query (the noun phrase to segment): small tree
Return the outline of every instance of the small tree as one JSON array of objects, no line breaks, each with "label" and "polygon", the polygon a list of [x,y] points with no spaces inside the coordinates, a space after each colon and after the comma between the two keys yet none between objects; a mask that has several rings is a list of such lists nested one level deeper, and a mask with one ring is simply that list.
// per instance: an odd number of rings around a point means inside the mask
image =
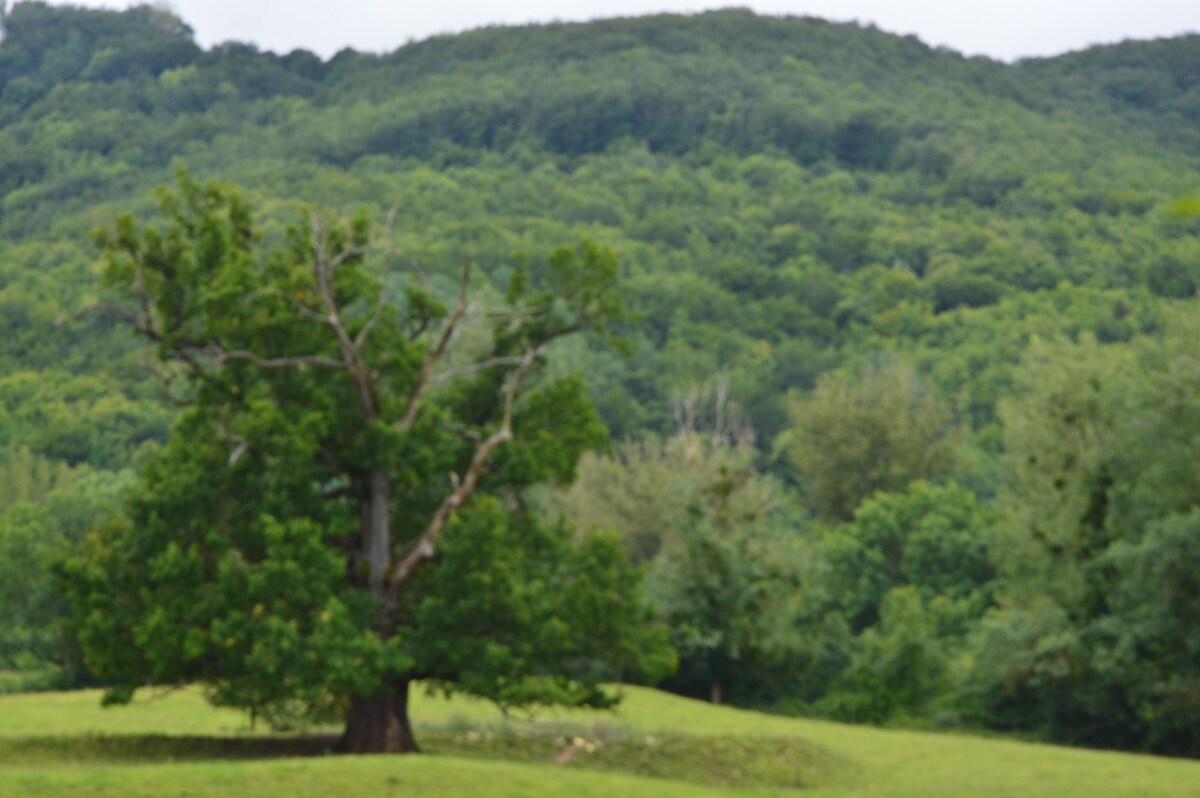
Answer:
[{"label": "small tree", "polygon": [[658,605],[681,660],[676,687],[696,695],[706,688],[711,703],[721,704],[731,686],[744,697],[762,690],[761,675],[781,664],[795,649],[791,604],[799,586],[794,541],[797,535],[788,522],[795,520],[777,500],[768,480],[743,463],[740,468],[722,468],[671,520],[663,547],[648,569],[649,592]]},{"label": "small tree", "polygon": [[[620,309],[615,256],[591,242],[557,250],[539,267],[517,268],[500,309],[483,311],[471,298],[469,269],[464,268],[453,305],[440,302],[414,267],[393,302],[365,261],[375,249],[365,215],[339,221],[315,213],[288,231],[282,246],[263,253],[247,202],[231,186],[198,183],[183,174],[177,192],[161,191],[164,226],[139,226],[128,214],[97,238],[105,253],[107,279],[126,302],[107,305],[153,344],[173,397],[185,406],[161,455],[151,460],[130,503],[128,522],[99,529],[64,570],[89,664],[109,687],[108,701],[127,702],[137,685],[201,681],[213,699],[277,721],[342,711],[347,722],[340,748],[357,753],[416,750],[405,703],[414,678],[514,705],[541,702],[604,705],[614,700],[598,688],[599,681],[642,666],[658,672],[671,661],[661,635],[649,629],[637,595],[637,581],[615,542],[596,538],[576,546],[522,510],[521,493],[536,482],[570,480],[578,456],[604,434],[579,378],[537,379],[545,351],[553,341],[588,329],[603,334]],[[470,319],[477,348],[465,352],[463,329]]]},{"label": "small tree", "polygon": [[581,462],[578,482],[547,500],[551,507],[583,528],[613,529],[620,535],[633,562],[646,566],[647,591],[669,629],[669,638],[679,655],[679,673],[666,686],[689,695],[706,696],[714,702],[760,698],[771,690],[769,680],[795,651],[795,631],[791,623],[800,574],[800,515],[773,480],[754,471],[753,450],[748,444],[735,446],[718,434],[719,425],[700,433],[696,424],[680,424],[680,435],[668,439],[648,438],[623,443],[611,456],[588,454]]}]

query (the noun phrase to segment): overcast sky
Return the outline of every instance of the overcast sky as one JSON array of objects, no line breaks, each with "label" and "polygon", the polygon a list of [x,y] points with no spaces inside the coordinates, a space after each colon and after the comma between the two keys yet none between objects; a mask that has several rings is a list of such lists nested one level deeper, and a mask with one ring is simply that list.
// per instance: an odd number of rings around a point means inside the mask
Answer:
[{"label": "overcast sky", "polygon": [[[1101,43],[1175,35],[1200,30],[1200,0],[734,0],[710,3],[699,0],[513,0],[494,2],[479,0],[182,0],[164,2],[195,29],[199,42],[205,46],[227,40],[252,41],[262,48],[282,52],[303,47],[326,57],[344,47],[377,52],[393,50],[411,40],[498,23],[511,24],[647,14],[662,11],[690,12],[733,5],[752,8],[760,13],[806,15],[873,23],[890,33],[915,34],[928,44],[947,46],[970,55],[982,54],[1005,60],[1034,55],[1050,55]],[[75,4],[119,8],[132,4],[123,0],[75,0]]]}]

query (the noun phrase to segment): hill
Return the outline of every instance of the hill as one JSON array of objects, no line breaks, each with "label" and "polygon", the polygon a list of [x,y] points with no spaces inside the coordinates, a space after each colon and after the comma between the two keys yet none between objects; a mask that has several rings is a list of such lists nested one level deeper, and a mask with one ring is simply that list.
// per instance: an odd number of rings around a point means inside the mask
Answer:
[{"label": "hill", "polygon": [[[601,409],[617,436],[668,428],[671,391],[727,370],[765,443],[786,424],[782,398],[789,388],[809,388],[821,371],[874,349],[917,350],[962,318],[977,328],[1017,314],[1014,297],[1051,290],[1083,317],[1069,324],[1121,339],[1146,328],[1155,298],[1195,294],[1194,232],[1165,213],[1175,198],[1192,190],[1197,169],[1190,39],[1104,48],[1094,53],[1009,66],[926,47],[916,40],[819,20],[762,18],[740,11],[474,32],[420,42],[379,57],[345,51],[326,63],[300,51],[279,57],[238,43],[201,53],[183,22],[147,8],[121,15],[23,3],[13,8],[0,54],[0,233],[10,244],[5,260],[6,368],[95,373],[109,368],[122,341],[93,328],[69,341],[45,331],[44,321],[78,307],[88,286],[84,234],[122,206],[146,207],[148,192],[183,162],[201,177],[237,176],[271,217],[286,217],[295,201],[401,209],[398,226],[405,250],[437,272],[468,256],[495,273],[513,250],[536,252],[586,232],[620,246],[629,268],[628,295],[643,319],[635,334],[638,355],[630,364],[588,363]],[[946,374],[938,382],[979,425],[989,420],[993,398],[974,396],[964,374]],[[1138,106],[1098,77],[1101,71],[1157,87],[1154,101]],[[113,464],[98,452],[70,451],[48,447],[55,457]],[[1086,306],[1115,303],[1117,290],[1127,312]],[[122,430],[117,448],[143,438]]]}]

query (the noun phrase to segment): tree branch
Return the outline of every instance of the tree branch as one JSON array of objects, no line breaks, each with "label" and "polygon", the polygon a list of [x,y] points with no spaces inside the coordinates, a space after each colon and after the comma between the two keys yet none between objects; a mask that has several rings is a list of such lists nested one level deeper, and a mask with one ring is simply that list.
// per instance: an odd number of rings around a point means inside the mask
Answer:
[{"label": "tree branch", "polygon": [[[195,350],[212,352],[218,364],[233,360],[247,361],[259,367],[269,369],[288,368],[309,365],[344,370],[348,370],[347,364],[343,361],[332,357],[317,355],[307,355],[270,358],[265,358],[245,350],[226,351],[215,345]],[[171,350],[178,352],[183,350]]]},{"label": "tree branch", "polygon": [[122,316],[137,325],[140,321],[136,312],[129,308],[109,302],[94,302],[74,312],[58,317],[54,322],[55,327],[61,327],[71,322],[76,321],[98,310],[110,312]]},{"label": "tree branch", "polygon": [[196,400],[179,395],[175,389],[176,376],[150,362],[143,361],[142,365],[162,386],[167,399],[176,407],[186,407],[194,404]]},{"label": "tree branch", "polygon": [[342,354],[343,367],[354,379],[361,408],[370,420],[378,419],[380,412],[373,385],[361,354],[361,347],[350,336],[341,318],[340,309],[332,283],[332,272],[349,258],[369,251],[369,247],[350,247],[331,258],[325,247],[325,231],[318,215],[314,212],[310,217],[314,251],[313,268],[317,286],[327,313],[327,321],[334,331]]},{"label": "tree branch", "polygon": [[375,311],[360,330],[354,341],[355,348],[360,352],[365,344],[371,332],[383,316],[385,308],[385,291],[381,280],[379,294],[377,298]]},{"label": "tree branch", "polygon": [[450,380],[456,377],[477,373],[497,366],[516,365],[520,363],[522,358],[515,356],[495,357],[464,366],[454,368],[432,375],[429,379],[430,384],[439,384]]},{"label": "tree branch", "polygon": [[433,557],[437,540],[447,524],[453,511],[462,505],[472,494],[489,459],[497,448],[512,437],[512,422],[517,394],[528,371],[544,348],[546,342],[539,342],[526,350],[509,379],[505,390],[502,420],[499,428],[479,444],[464,475],[460,480],[457,474],[451,473],[452,488],[434,513],[422,534],[402,553],[392,570],[389,582],[389,589],[393,597],[423,562]]},{"label": "tree branch", "polygon": [[458,302],[442,331],[435,345],[426,354],[416,383],[410,395],[404,411],[396,426],[402,430],[410,428],[415,419],[434,368],[444,353],[457,325],[467,309],[470,275],[470,265],[468,261],[463,267]]}]

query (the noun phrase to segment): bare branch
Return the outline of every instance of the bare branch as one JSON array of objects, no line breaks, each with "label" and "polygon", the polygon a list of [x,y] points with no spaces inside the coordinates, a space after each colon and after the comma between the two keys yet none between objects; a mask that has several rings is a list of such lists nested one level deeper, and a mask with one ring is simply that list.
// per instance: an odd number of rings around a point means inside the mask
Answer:
[{"label": "bare branch", "polygon": [[249,292],[241,297],[242,302],[266,296],[281,297],[289,301],[297,312],[314,322],[324,325],[330,324],[327,316],[315,311],[294,295],[290,295],[276,286],[265,286]]},{"label": "bare branch", "polygon": [[239,444],[231,454],[228,460],[228,463],[231,467],[236,464],[243,454],[247,451],[249,447],[248,443],[244,442]]},{"label": "bare branch", "polygon": [[379,418],[379,409],[370,375],[361,355],[361,347],[350,336],[341,318],[340,310],[332,282],[332,271],[349,257],[369,251],[368,246],[349,248],[331,259],[325,247],[325,231],[318,215],[314,212],[310,217],[314,251],[313,268],[317,286],[327,313],[327,322],[335,332],[342,355],[342,368],[351,374],[355,382],[361,408],[370,419]]},{"label": "bare branch", "polygon": [[376,307],[375,311],[367,321],[354,340],[355,348],[360,352],[371,332],[378,323],[382,317],[386,308],[385,299],[385,289],[381,282],[379,293],[376,302]]},{"label": "bare branch", "polygon": [[232,467],[251,449],[251,445],[244,437],[229,430],[223,422],[218,422],[217,427],[218,435],[224,440],[235,445],[228,459],[228,465]]},{"label": "bare branch", "polygon": [[116,304],[102,301],[90,304],[72,313],[61,316],[55,320],[54,325],[60,327],[98,311],[103,311],[122,316],[131,322],[141,330],[141,319],[133,309]]},{"label": "bare branch", "polygon": [[224,351],[215,345],[198,350],[212,352],[217,363],[222,363],[233,360],[247,361],[259,367],[269,369],[290,368],[300,366],[317,366],[342,370],[349,370],[348,364],[341,360],[327,356],[315,355],[306,355],[271,358],[266,358],[245,350]]},{"label": "bare branch", "polygon": [[293,299],[293,303],[296,309],[300,314],[317,323],[324,325],[330,325],[330,320],[327,316],[313,310],[300,301]]},{"label": "bare branch", "polygon": [[322,500],[333,500],[356,494],[356,488],[352,485],[346,485],[328,490],[321,495]]},{"label": "bare branch", "polygon": [[[160,331],[153,326],[146,301],[142,301],[142,315],[130,308],[113,303],[100,301],[89,305],[71,314],[61,317],[55,321],[55,326],[60,326],[94,312],[101,311],[115,314],[129,321],[136,332],[157,343],[163,343],[164,339]],[[197,378],[209,380],[197,358],[196,353],[210,351],[211,347],[185,347],[170,348],[167,353],[178,358]],[[169,401],[178,406],[186,406],[192,403],[189,399],[178,397],[172,387],[172,379],[151,367],[150,372],[163,383]]]},{"label": "bare branch", "polygon": [[464,366],[454,368],[432,375],[429,379],[430,384],[439,384],[460,376],[478,373],[497,366],[516,365],[520,363],[522,358],[514,356],[491,358]]},{"label": "bare branch", "polygon": [[341,264],[352,258],[362,256],[368,254],[371,250],[370,245],[364,245],[349,248],[340,252],[329,261],[329,267],[330,271],[336,270]]},{"label": "bare branch", "polygon": [[389,590],[394,594],[406,582],[421,563],[433,557],[437,541],[449,520],[451,513],[465,502],[473,492],[489,459],[497,448],[512,437],[512,421],[516,400],[520,387],[530,368],[544,348],[546,342],[539,342],[525,351],[517,367],[510,376],[505,390],[502,420],[498,429],[479,444],[465,473],[461,479],[455,474],[451,474],[452,489],[439,506],[423,532],[401,555],[392,571],[389,581]]},{"label": "bare branch", "polygon": [[426,354],[417,380],[404,411],[397,425],[401,429],[408,429],[414,422],[434,368],[444,353],[455,331],[457,325],[467,309],[470,274],[470,265],[468,261],[463,267],[460,283],[459,299],[454,311],[448,319],[435,345]]},{"label": "bare branch", "polygon": [[174,407],[186,407],[194,404],[195,400],[181,395],[175,390],[176,376],[150,362],[143,362],[142,365],[162,386],[167,399]]},{"label": "bare branch", "polygon": [[419,325],[414,328],[412,328],[408,335],[410,341],[417,341],[426,331],[430,324],[430,318],[424,318]]}]

